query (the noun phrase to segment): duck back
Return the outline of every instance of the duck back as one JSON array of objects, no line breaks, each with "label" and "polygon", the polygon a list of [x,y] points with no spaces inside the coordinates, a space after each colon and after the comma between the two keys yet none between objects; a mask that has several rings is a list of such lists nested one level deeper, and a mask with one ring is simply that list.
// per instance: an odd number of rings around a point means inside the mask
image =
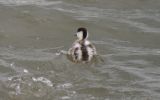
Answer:
[{"label": "duck back", "polygon": [[88,61],[89,56],[88,53],[87,48],[84,44],[84,42],[81,46],[82,56],[82,61]]}]

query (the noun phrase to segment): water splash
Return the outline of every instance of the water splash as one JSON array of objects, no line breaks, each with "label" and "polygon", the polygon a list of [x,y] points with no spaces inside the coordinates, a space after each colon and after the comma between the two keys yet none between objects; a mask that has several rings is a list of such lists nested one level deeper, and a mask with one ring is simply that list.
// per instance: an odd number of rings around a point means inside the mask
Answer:
[{"label": "water splash", "polygon": [[53,83],[48,79],[44,77],[36,77],[38,78],[32,77],[32,80],[35,82],[41,82],[47,85],[48,86],[53,87]]}]

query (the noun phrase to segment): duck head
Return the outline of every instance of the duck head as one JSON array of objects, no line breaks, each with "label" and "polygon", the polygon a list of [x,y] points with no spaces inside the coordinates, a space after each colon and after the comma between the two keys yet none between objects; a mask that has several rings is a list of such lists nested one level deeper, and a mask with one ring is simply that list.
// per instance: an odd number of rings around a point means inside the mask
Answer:
[{"label": "duck head", "polygon": [[77,29],[77,31],[76,35],[79,41],[80,40],[84,40],[88,38],[88,32],[86,28],[81,27]]}]

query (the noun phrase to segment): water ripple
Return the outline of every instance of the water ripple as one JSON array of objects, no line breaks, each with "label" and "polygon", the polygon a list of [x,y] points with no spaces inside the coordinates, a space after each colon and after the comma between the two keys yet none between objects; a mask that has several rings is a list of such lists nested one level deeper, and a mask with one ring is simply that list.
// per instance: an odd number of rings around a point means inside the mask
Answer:
[{"label": "water ripple", "polygon": [[48,2],[45,0],[0,0],[0,3],[6,5],[18,6],[25,5],[33,5],[46,6],[50,5],[57,4],[61,3],[61,1],[56,1]]}]

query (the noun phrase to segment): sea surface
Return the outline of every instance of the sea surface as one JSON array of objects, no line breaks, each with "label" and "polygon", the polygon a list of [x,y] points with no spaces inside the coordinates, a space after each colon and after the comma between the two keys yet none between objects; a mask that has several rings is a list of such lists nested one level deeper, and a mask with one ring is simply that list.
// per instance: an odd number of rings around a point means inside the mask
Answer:
[{"label": "sea surface", "polygon": [[[160,0],[0,0],[0,100],[160,100]],[[63,55],[59,56],[55,54],[60,50],[67,50],[75,39],[74,34],[78,27],[86,27],[89,32],[89,38],[95,45],[99,54],[105,62],[101,62],[89,64],[76,64],[71,62]]]}]

